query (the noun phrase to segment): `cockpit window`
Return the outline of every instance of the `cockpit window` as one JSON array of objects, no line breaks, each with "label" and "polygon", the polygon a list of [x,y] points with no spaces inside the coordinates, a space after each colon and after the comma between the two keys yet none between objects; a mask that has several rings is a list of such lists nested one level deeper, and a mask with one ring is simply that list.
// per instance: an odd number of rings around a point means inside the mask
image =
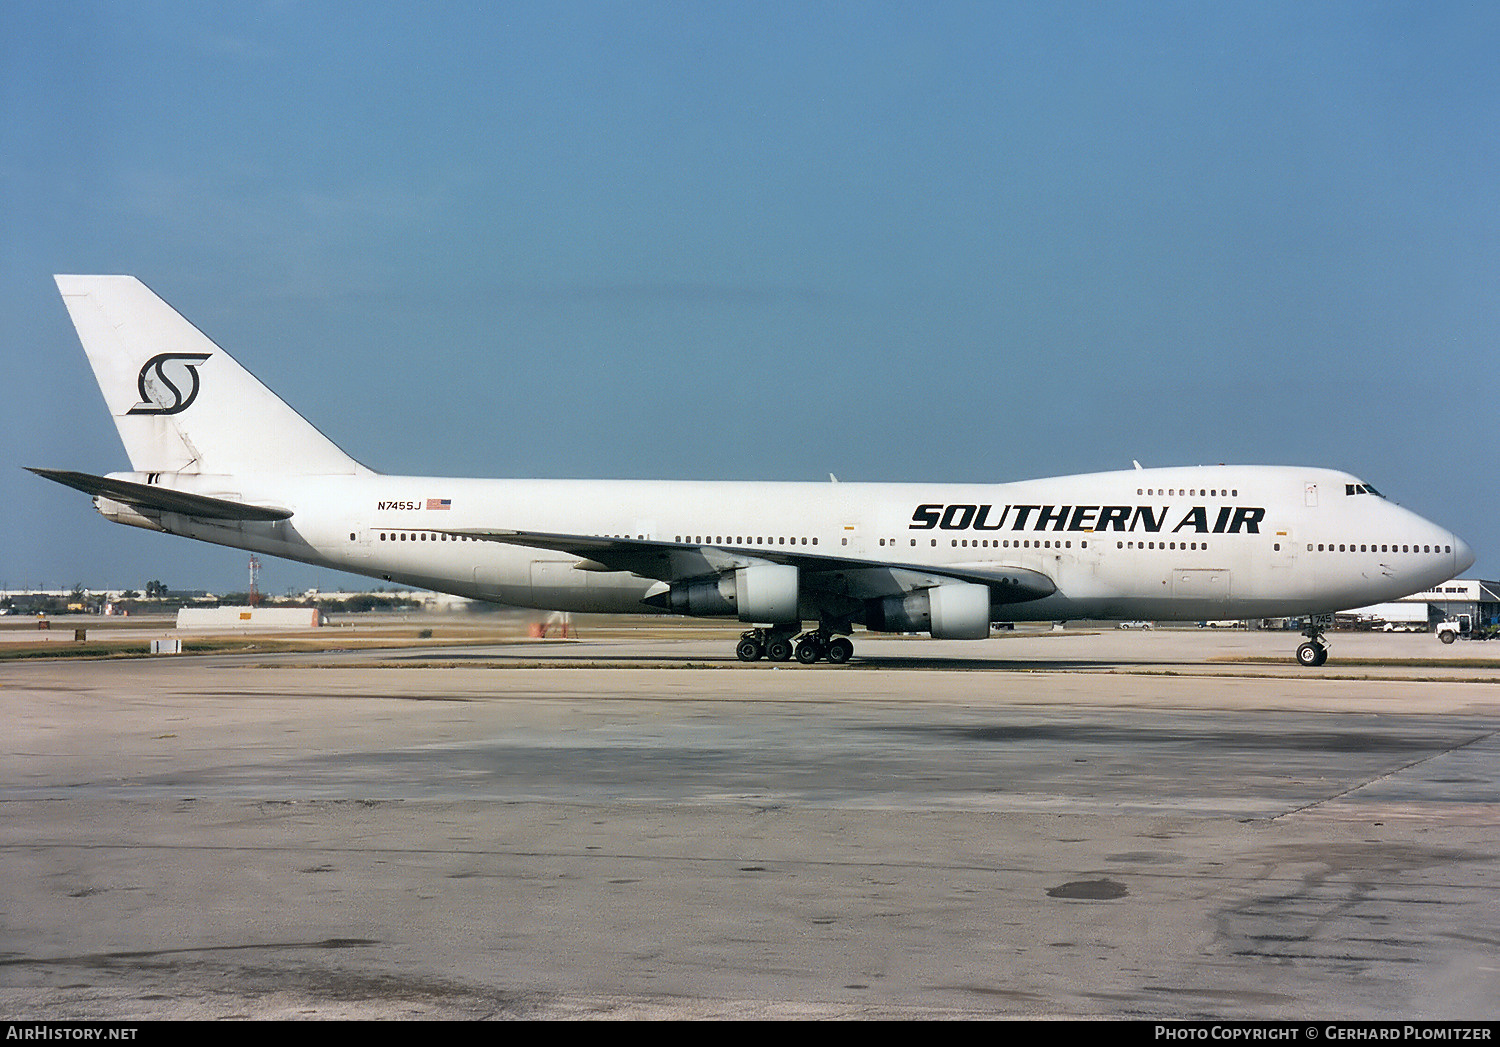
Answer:
[{"label": "cockpit window", "polygon": [[1346,496],[1369,494],[1377,497],[1384,498],[1382,494],[1370,485],[1362,483],[1346,483]]}]

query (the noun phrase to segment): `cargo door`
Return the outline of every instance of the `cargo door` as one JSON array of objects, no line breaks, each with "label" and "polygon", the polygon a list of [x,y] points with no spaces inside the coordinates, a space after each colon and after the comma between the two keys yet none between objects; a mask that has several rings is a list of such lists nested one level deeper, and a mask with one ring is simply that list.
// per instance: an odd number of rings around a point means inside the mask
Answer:
[{"label": "cargo door", "polygon": [[1230,571],[1226,569],[1179,568],[1172,571],[1172,591],[1175,599],[1191,600],[1210,605],[1227,602],[1230,596]]}]

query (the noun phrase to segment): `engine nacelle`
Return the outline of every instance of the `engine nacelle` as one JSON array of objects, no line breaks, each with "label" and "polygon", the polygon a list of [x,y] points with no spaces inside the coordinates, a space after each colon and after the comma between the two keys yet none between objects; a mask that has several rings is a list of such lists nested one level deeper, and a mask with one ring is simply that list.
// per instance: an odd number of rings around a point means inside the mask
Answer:
[{"label": "engine nacelle", "polygon": [[953,581],[900,596],[871,600],[866,605],[866,626],[872,630],[894,632],[929,632],[936,639],[981,639],[989,636],[991,615],[989,590],[987,586],[967,582]]},{"label": "engine nacelle", "polygon": [[797,566],[764,564],[740,568],[710,578],[674,584],[664,593],[645,601],[681,615],[709,617],[735,617],[747,623],[784,624],[798,621],[799,579]]}]

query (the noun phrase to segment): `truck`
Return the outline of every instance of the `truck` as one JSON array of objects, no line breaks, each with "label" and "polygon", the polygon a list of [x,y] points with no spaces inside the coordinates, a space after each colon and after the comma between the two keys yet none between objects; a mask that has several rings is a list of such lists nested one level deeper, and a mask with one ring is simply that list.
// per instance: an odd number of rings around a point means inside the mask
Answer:
[{"label": "truck", "polygon": [[1476,622],[1473,614],[1461,613],[1452,616],[1439,623],[1434,630],[1439,640],[1445,644],[1453,644],[1457,639],[1472,640],[1486,640],[1496,638],[1500,633],[1500,625],[1486,625]]}]

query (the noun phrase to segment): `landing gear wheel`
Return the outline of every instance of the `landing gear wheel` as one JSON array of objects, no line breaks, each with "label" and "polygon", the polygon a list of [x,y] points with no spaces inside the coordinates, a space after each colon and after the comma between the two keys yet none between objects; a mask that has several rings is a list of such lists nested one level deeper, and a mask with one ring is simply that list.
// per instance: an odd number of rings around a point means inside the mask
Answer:
[{"label": "landing gear wheel", "polygon": [[741,661],[752,662],[759,660],[763,656],[764,652],[761,644],[754,639],[746,637],[740,640],[736,648],[736,655]]},{"label": "landing gear wheel", "polygon": [[802,664],[814,664],[824,656],[823,648],[816,638],[809,637],[796,644],[795,651],[796,660]]},{"label": "landing gear wheel", "polygon": [[837,664],[843,664],[849,661],[853,653],[853,644],[848,638],[838,637],[829,642],[825,656],[830,663]]},{"label": "landing gear wheel", "polygon": [[793,654],[793,647],[789,638],[782,636],[774,636],[767,640],[765,647],[765,655],[768,660],[775,662],[785,662],[790,660]]},{"label": "landing gear wheel", "polygon": [[1297,660],[1303,667],[1318,667],[1326,663],[1328,655],[1327,648],[1319,644],[1308,642],[1299,646],[1296,653]]},{"label": "landing gear wheel", "polygon": [[1317,667],[1325,664],[1328,657],[1328,650],[1325,640],[1325,633],[1333,627],[1334,617],[1329,614],[1317,614],[1306,617],[1303,635],[1308,639],[1296,650],[1296,661],[1304,667]]}]

